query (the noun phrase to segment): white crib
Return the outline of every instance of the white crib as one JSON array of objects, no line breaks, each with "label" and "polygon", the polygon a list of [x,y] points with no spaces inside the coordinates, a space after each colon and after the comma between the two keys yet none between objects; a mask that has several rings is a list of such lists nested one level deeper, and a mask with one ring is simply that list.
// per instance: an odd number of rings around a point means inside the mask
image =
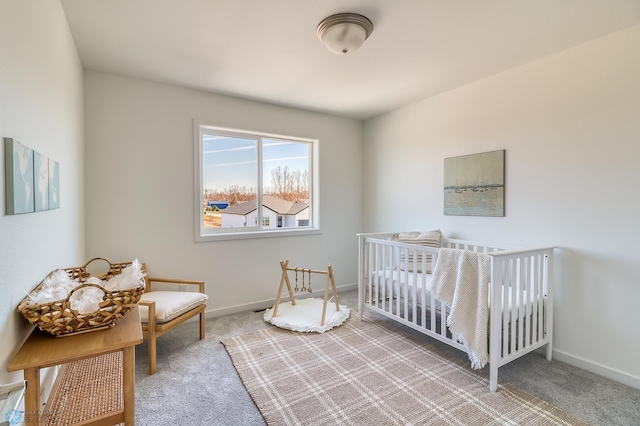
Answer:
[{"label": "white crib", "polygon": [[[489,286],[489,346],[490,391],[495,392],[497,388],[498,368],[534,350],[546,345],[546,358],[551,361],[552,355],[553,295],[551,282],[554,247],[524,249],[467,241],[442,238],[442,247],[469,250],[489,254],[491,263],[491,274]],[[394,241],[395,232],[359,234],[358,309],[361,320],[365,308],[378,313],[461,350],[467,352],[467,348],[452,337],[441,314],[448,312],[449,306],[435,298],[430,290],[431,276],[431,267],[436,265],[439,249],[415,244]]]}]

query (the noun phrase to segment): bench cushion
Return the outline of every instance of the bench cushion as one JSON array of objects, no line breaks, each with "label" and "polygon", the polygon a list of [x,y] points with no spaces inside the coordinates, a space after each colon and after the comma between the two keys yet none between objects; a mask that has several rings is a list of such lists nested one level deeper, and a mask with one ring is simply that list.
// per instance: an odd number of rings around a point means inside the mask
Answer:
[{"label": "bench cushion", "polygon": [[[209,298],[206,294],[195,292],[163,291],[152,291],[143,293],[140,300],[152,301],[156,302],[156,322],[159,323],[167,322],[203,304]],[[142,323],[148,323],[148,306],[139,305],[139,311]]]}]

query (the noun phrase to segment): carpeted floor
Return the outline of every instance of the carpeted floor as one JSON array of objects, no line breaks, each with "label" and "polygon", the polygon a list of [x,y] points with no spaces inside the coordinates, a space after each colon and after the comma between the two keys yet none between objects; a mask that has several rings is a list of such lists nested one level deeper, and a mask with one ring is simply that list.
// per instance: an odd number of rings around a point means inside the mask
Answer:
[{"label": "carpeted floor", "polygon": [[[263,312],[247,312],[207,319],[207,338],[198,341],[198,323],[187,323],[158,339],[158,372],[152,376],[147,375],[147,352],[146,343],[136,347],[136,425],[265,425],[264,420],[242,383],[223,345],[220,340],[272,327],[263,321]],[[640,391],[557,361],[547,362],[542,354],[531,353],[501,368],[500,378],[565,411],[578,419],[595,426],[627,426],[640,425]],[[467,355],[448,346],[418,334],[405,327],[393,326],[415,336],[418,340],[435,347],[444,354],[468,364]],[[355,308],[356,291],[341,293],[341,303]]]}]

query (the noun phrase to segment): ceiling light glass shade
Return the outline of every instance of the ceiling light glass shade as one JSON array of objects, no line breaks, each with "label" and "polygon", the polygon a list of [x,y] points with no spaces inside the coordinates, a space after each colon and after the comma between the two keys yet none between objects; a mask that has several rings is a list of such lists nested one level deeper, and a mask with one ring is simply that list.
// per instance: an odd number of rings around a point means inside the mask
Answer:
[{"label": "ceiling light glass shade", "polygon": [[358,50],[370,35],[373,29],[373,25],[370,20],[361,15],[349,13],[342,13],[327,17],[318,25],[317,30],[318,36],[329,50],[334,53],[340,55],[344,55]]}]

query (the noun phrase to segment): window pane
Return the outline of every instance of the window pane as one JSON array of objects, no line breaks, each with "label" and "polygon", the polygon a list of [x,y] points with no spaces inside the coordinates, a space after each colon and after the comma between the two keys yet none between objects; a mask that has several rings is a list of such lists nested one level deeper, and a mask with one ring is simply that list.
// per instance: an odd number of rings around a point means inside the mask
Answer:
[{"label": "window pane", "polygon": [[211,134],[202,134],[202,170],[203,206],[205,210],[203,217],[203,229],[217,228],[254,227],[257,216],[256,206],[258,179],[258,140],[252,139]]},{"label": "window pane", "polygon": [[197,214],[196,241],[236,238],[247,238],[241,235],[253,234],[272,237],[275,231],[313,233],[318,232],[317,176],[315,166],[318,141],[293,137],[269,135],[248,131],[218,128],[199,124],[196,142],[198,150],[196,181],[200,200]]},{"label": "window pane", "polygon": [[295,142],[264,138],[262,142],[263,186],[263,215],[267,220],[262,222],[264,227],[290,228],[304,226],[309,227],[310,209],[310,161],[311,143]]}]

